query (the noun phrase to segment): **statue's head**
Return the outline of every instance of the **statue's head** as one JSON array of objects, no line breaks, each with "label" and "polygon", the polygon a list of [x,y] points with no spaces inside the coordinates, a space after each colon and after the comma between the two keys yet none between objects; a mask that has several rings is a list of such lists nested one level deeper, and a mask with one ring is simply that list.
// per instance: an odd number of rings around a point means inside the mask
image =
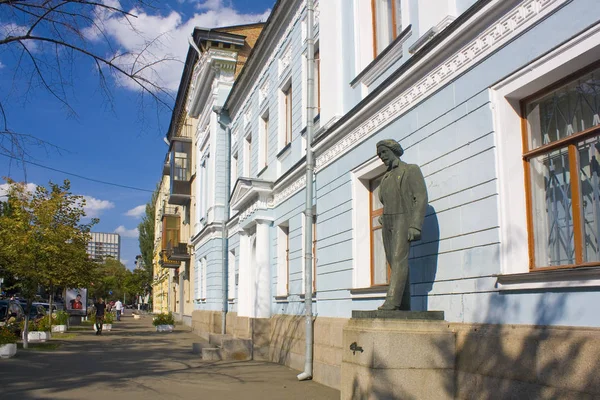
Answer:
[{"label": "statue's head", "polygon": [[387,167],[390,168],[393,162],[400,159],[404,152],[400,144],[396,141],[391,139],[383,140],[377,143],[377,154]]}]

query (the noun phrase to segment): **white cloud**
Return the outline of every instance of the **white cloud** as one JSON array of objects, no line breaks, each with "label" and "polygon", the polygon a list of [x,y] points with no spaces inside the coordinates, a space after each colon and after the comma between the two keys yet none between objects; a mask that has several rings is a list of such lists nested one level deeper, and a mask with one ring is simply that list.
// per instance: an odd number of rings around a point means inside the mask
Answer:
[{"label": "white cloud", "polygon": [[[130,14],[136,14],[137,18],[127,18],[120,14],[98,10],[96,24],[104,29],[106,34],[115,40],[116,44],[119,48],[118,54],[126,54],[119,58],[119,64],[129,71],[136,60],[136,56],[128,53],[135,53],[148,45],[145,57],[141,62],[146,64],[156,60],[168,58],[173,58],[178,61],[167,61],[156,64],[153,68],[144,70],[144,77],[149,79],[172,91],[177,91],[185,58],[189,47],[188,38],[197,26],[207,28],[235,25],[265,21],[269,15],[270,9],[262,13],[250,14],[242,14],[235,10],[230,3],[225,4],[223,0],[209,0],[199,3],[196,7],[199,11],[186,20],[182,15],[174,11],[166,15],[151,15],[140,9],[132,9]],[[102,37],[97,29],[89,28],[86,32],[87,37],[91,39],[101,39]],[[139,89],[134,82],[126,78],[117,80],[123,85],[133,89]],[[116,0],[111,0],[111,5],[115,6],[119,4]]]},{"label": "white cloud", "polygon": [[89,196],[83,196],[85,203],[84,210],[86,217],[91,218],[98,217],[103,211],[114,208],[115,204],[113,202],[106,200],[102,200]]},{"label": "white cloud", "polygon": [[[5,184],[0,184],[0,200],[6,200],[6,196],[10,185],[7,183],[3,183]],[[32,183],[27,183],[26,186],[26,191],[30,193],[34,192],[37,186],[36,184]]]},{"label": "white cloud", "polygon": [[124,214],[127,216],[138,218],[145,214],[146,205],[144,204],[145,205],[140,205],[129,210]]},{"label": "white cloud", "polygon": [[123,237],[132,238],[138,238],[139,234],[139,232],[137,228],[131,229],[127,229],[122,225],[121,225],[115,229],[114,232],[119,234]]}]

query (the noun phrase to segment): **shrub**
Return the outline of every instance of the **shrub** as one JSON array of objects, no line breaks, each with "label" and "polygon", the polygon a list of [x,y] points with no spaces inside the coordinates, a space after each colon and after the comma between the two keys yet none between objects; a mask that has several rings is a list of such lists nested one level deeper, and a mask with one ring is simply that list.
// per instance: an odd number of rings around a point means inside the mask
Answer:
[{"label": "shrub", "polygon": [[0,345],[10,344],[15,343],[17,342],[18,338],[14,333],[12,330],[5,326],[1,327],[0,328]]},{"label": "shrub", "polygon": [[56,325],[67,325],[68,319],[69,316],[67,312],[63,311],[57,311],[53,316],[53,323]]},{"label": "shrub", "polygon": [[171,312],[167,313],[165,313],[157,314],[153,319],[153,324],[154,326],[163,325],[175,325],[174,317],[173,316]]},{"label": "shrub", "polygon": [[44,317],[36,321],[30,321],[30,327],[29,331],[40,331],[47,332],[51,331],[51,327],[49,319],[50,318]]},{"label": "shrub", "polygon": [[104,324],[113,324],[114,322],[115,317],[113,313],[111,312],[106,312],[104,318]]}]

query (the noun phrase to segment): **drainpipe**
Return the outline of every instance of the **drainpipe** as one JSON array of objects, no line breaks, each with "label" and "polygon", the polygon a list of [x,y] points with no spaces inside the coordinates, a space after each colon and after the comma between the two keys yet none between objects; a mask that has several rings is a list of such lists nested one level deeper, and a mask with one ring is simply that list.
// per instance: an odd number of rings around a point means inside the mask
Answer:
[{"label": "drainpipe", "polygon": [[226,335],[226,317],[228,310],[228,236],[227,223],[229,219],[230,209],[230,203],[229,201],[231,188],[230,187],[230,171],[231,167],[230,163],[231,147],[231,138],[230,140],[231,129],[230,124],[222,122],[222,118],[229,116],[220,106],[215,106],[212,110],[217,113],[217,120],[221,127],[225,129],[225,170],[226,174],[225,185],[226,190],[225,194],[223,219],[222,226],[222,261],[223,263],[222,270],[222,329],[221,333]]},{"label": "drainpipe", "polygon": [[303,372],[296,376],[299,381],[312,379],[313,371],[313,323],[312,300],[313,290],[312,279],[312,231],[313,217],[312,213],[313,205],[313,194],[314,166],[312,146],[313,133],[314,93],[314,0],[307,0],[307,114],[307,126],[306,137],[307,141],[306,156],[306,194],[304,234],[305,238],[305,314],[306,334],[305,367]]}]

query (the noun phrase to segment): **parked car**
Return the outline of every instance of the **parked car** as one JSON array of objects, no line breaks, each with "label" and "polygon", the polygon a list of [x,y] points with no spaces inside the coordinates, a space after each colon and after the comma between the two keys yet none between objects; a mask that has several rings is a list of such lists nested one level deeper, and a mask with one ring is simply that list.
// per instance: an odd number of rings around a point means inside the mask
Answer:
[{"label": "parked car", "polygon": [[21,305],[18,301],[14,300],[0,300],[0,326],[4,326],[9,322],[14,322],[18,323],[24,319],[25,314]]}]

